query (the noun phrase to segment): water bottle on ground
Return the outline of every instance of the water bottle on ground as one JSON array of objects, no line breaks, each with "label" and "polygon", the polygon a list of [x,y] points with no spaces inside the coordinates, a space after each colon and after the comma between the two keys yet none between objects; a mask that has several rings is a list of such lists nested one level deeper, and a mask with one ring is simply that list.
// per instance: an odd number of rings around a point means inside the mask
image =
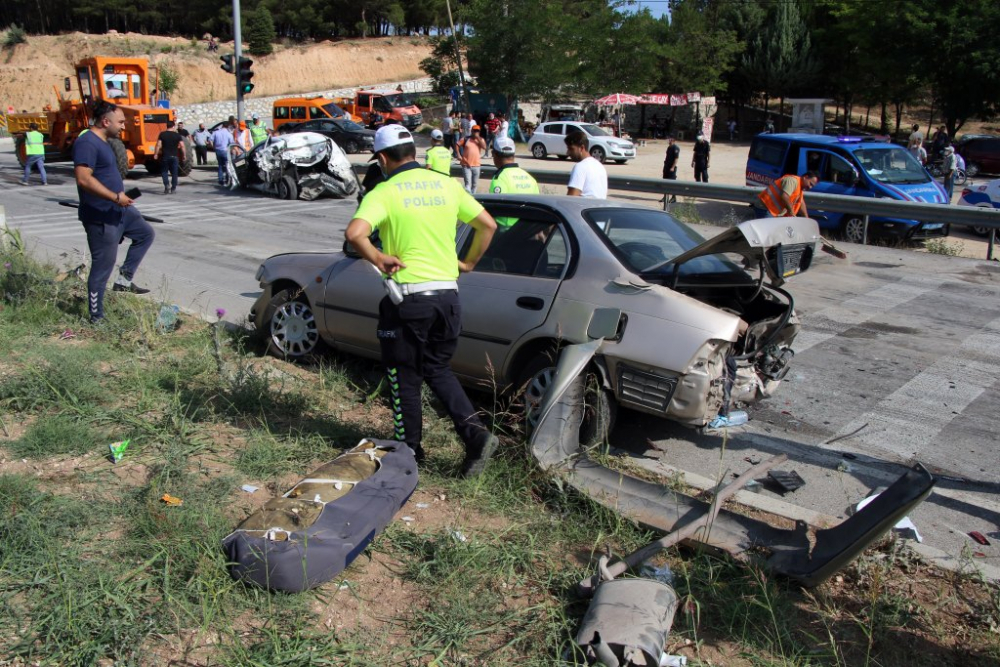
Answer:
[{"label": "water bottle on ground", "polygon": [[709,422],[708,428],[721,428],[737,426],[745,424],[750,420],[747,412],[742,410],[731,411],[726,415],[721,414]]},{"label": "water bottle on ground", "polygon": [[156,329],[163,333],[171,331],[176,328],[179,311],[178,305],[168,305],[164,304],[160,310],[156,322]]}]

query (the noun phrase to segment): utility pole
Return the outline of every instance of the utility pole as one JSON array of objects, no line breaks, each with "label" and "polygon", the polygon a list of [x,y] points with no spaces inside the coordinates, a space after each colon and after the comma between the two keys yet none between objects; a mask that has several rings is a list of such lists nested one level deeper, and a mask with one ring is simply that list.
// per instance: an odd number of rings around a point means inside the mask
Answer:
[{"label": "utility pole", "polygon": [[[446,4],[449,21],[451,28],[455,46],[456,60],[460,78],[460,85],[465,106],[466,113],[471,113],[471,106],[466,86],[464,73],[462,66],[461,51],[455,26],[452,15],[450,4],[450,0],[446,0]],[[234,0],[234,3],[238,1]]]},{"label": "utility pole", "polygon": [[[233,23],[234,45],[235,54],[234,61],[237,71],[241,62],[242,52],[241,22],[240,13],[240,4],[239,0],[233,0]],[[238,122],[244,121],[244,105],[242,88],[239,74],[235,78],[236,83],[237,117]]]}]

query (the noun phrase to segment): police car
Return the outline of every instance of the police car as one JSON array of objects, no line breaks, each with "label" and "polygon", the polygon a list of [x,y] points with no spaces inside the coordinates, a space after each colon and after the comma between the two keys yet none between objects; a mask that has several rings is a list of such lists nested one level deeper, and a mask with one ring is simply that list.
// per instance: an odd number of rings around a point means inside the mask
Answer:
[{"label": "police car", "polygon": [[[996,209],[1000,209],[1000,178],[984,184],[965,188],[962,192],[961,197],[958,202],[959,205],[972,206]],[[983,226],[974,226],[970,228],[975,233],[982,236],[988,236],[990,228]]]}]

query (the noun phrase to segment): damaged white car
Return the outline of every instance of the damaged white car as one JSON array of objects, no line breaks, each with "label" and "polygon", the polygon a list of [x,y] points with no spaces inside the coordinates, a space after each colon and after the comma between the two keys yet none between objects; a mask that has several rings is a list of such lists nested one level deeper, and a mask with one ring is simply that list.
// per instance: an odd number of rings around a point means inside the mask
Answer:
[{"label": "damaged white car", "polygon": [[[665,212],[626,203],[562,196],[480,196],[490,214],[505,221],[474,271],[459,278],[464,324],[452,367],[462,381],[478,387],[524,387],[529,407],[540,400],[551,383],[559,348],[589,340],[586,332],[596,309],[620,310],[616,335],[606,339],[591,364],[595,387],[591,395],[596,430],[610,429],[618,404],[699,428],[738,403],[750,403],[772,393],[788,370],[798,324],[791,295],[780,287],[786,279],[809,268],[820,237],[817,222],[800,217],[745,221],[708,241]],[[373,268],[345,246],[345,253],[292,253],[271,257],[262,264],[256,276],[264,290],[251,315],[275,355],[295,358],[315,354],[325,345],[378,359],[376,328],[379,301],[384,297],[383,285]],[[457,232],[458,256],[464,256],[473,237],[464,225]]]},{"label": "damaged white car", "polygon": [[315,133],[296,133],[270,137],[246,153],[237,148],[228,165],[230,188],[234,189],[238,187],[253,189],[285,199],[313,200],[323,196],[346,198],[357,194],[359,185],[350,163],[340,147],[331,138]]}]

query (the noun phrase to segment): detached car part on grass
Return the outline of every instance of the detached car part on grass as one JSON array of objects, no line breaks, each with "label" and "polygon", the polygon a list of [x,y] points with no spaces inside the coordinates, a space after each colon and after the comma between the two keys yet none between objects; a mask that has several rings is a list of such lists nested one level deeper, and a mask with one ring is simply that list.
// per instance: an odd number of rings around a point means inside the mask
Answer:
[{"label": "detached car part on grass", "polygon": [[238,148],[227,165],[231,190],[239,187],[253,189],[285,199],[313,200],[323,196],[345,198],[358,194],[358,181],[350,163],[341,149],[332,139],[316,133],[304,132],[270,137],[243,154]]},{"label": "detached car part on grass", "polygon": [[[588,343],[567,346],[562,351],[551,387],[540,407],[540,419],[531,437],[530,448],[540,466],[596,501],[649,528],[666,532],[678,530],[712,512],[710,504],[671,490],[662,485],[641,480],[596,464],[580,445],[580,431],[584,410],[584,372],[593,357],[606,344],[603,338],[614,335],[619,312],[607,309],[595,312]],[[689,540],[723,551],[740,560],[759,557],[766,568],[810,586],[819,584],[850,562],[929,495],[936,480],[918,463],[862,510],[832,528],[816,529],[800,521],[794,529],[782,529],[722,508],[707,529]]]},{"label": "detached car part on grass", "polygon": [[246,581],[270,590],[290,592],[304,591],[330,580],[346,568],[388,524],[414,491],[419,480],[413,452],[402,442],[366,439],[331,462],[317,469],[281,497],[270,500],[262,508],[245,519],[223,542],[223,548],[230,562],[230,572],[234,579]]}]

